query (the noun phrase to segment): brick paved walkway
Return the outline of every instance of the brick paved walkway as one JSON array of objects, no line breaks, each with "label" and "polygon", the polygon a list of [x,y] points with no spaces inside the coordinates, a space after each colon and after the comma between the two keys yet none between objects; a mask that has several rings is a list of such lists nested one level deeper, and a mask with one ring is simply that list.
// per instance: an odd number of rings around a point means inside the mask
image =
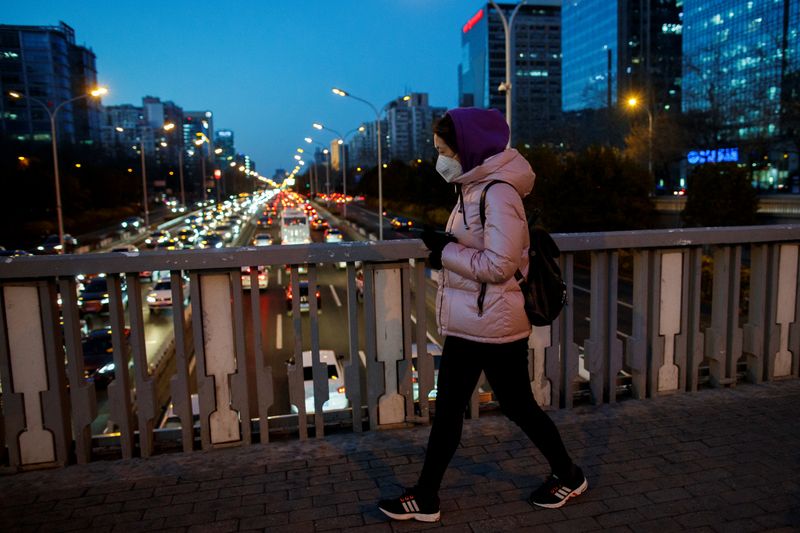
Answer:
[{"label": "brick paved walkway", "polygon": [[601,529],[623,531],[800,531],[800,380],[719,390],[552,413],[568,446],[589,477],[590,491],[560,510],[533,509],[524,500],[548,472],[543,460],[518,430],[501,416],[486,416],[466,423],[462,442],[442,489],[442,521],[437,524],[386,521],[374,505],[379,497],[398,494],[400,485],[415,482],[429,428],[329,436],[322,440],[279,442],[264,446],[158,456],[151,459],[105,462],[0,477],[0,531],[149,531],[158,529],[224,532],[242,530],[292,531],[402,531],[431,528],[449,531],[588,531]]}]

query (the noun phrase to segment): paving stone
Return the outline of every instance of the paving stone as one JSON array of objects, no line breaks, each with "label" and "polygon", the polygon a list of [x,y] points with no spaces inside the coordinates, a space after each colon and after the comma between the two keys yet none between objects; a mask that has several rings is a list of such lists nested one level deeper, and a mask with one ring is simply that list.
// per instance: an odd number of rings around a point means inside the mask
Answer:
[{"label": "paving stone", "polygon": [[348,514],[350,515],[336,516],[314,521],[316,531],[343,530],[348,530],[352,528],[364,525],[364,521],[361,514]]},{"label": "paving stone", "polygon": [[[261,529],[273,526],[286,526],[289,522],[289,512],[284,512],[282,513],[275,513],[245,518],[242,518],[239,523],[240,529]],[[293,533],[295,530],[294,525],[292,529]]]},{"label": "paving stone", "polygon": [[189,533],[230,533],[238,530],[238,520],[233,519],[231,520],[219,521],[206,524],[196,524],[188,528]]}]

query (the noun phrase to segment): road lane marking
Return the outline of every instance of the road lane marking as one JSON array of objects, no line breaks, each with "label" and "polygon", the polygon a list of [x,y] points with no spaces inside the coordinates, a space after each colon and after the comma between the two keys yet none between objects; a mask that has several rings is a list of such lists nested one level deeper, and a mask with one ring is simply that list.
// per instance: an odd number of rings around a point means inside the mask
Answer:
[{"label": "road lane marking", "polygon": [[[429,331],[426,331],[426,333],[427,339],[441,349],[440,343],[435,339]],[[417,323],[416,318],[413,313],[412,315],[411,313],[411,321],[415,324]]]},{"label": "road lane marking", "polygon": [[333,285],[331,283],[329,286],[335,302],[337,306],[338,307],[342,307],[342,304],[339,298]]},{"label": "road lane marking", "polygon": [[282,335],[282,314],[278,313],[276,316],[276,349],[280,350],[283,348]]}]

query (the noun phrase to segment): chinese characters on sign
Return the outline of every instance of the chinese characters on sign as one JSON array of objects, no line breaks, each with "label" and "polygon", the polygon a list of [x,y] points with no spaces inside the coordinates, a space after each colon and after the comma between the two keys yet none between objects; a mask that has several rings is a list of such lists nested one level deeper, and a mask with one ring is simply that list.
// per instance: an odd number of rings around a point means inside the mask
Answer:
[{"label": "chinese characters on sign", "polygon": [[710,163],[733,162],[739,162],[739,157],[738,148],[719,148],[721,149],[701,150],[696,150],[688,152],[687,157],[688,163],[694,165]]}]

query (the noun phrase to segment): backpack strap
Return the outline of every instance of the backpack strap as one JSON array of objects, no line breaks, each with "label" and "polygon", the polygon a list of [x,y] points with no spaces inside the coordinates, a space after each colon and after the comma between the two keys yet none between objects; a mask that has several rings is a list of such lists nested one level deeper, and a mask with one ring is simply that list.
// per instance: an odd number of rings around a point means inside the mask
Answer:
[{"label": "backpack strap", "polygon": [[[481,226],[483,228],[485,227],[486,213],[486,197],[488,189],[494,185],[500,183],[505,183],[513,187],[510,183],[502,180],[492,180],[482,189],[479,205],[479,210]],[[484,281],[481,286],[477,302],[478,306],[478,316],[482,316],[483,312],[483,307],[487,288],[487,284]],[[524,277],[518,269],[514,275],[518,282],[523,279],[524,282]]]}]

